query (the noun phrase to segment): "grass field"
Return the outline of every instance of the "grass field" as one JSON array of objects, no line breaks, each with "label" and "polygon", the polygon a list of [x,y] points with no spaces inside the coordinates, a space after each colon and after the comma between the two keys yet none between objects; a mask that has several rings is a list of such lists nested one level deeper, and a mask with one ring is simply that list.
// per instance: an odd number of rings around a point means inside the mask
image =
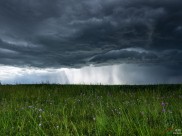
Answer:
[{"label": "grass field", "polygon": [[0,85],[0,135],[4,136],[7,135],[17,136],[24,135],[36,135],[34,136],[45,135],[51,136],[55,135],[66,136],[72,135],[79,136],[85,135],[111,136],[119,135],[124,136],[154,136],[178,134],[180,135],[182,128],[182,85],[135,86],[102,86],[100,85],[96,86],[76,85],[78,86],[70,85],[46,85],[20,85],[12,86],[8,85],[4,86]]}]

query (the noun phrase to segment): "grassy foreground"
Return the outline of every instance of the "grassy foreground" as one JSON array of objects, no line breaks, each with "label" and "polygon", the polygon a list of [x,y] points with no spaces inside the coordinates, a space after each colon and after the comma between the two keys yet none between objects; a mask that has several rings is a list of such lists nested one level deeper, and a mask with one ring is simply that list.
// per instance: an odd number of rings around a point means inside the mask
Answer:
[{"label": "grassy foreground", "polygon": [[182,85],[169,85],[147,86],[105,86],[97,85],[99,86],[69,85],[22,85],[10,86],[8,85],[4,86],[0,85],[0,135],[13,135],[11,136],[19,135],[48,135],[50,136],[55,135],[66,136],[73,135],[80,136],[84,135],[112,136],[118,135],[125,136],[132,136],[136,135],[147,136],[170,135],[180,134],[182,129]]}]

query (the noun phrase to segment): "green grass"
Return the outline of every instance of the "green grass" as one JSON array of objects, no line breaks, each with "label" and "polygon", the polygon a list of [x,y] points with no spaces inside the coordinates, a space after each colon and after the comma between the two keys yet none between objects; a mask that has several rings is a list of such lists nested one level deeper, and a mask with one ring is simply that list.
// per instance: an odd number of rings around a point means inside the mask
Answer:
[{"label": "green grass", "polygon": [[[52,136],[50,135],[70,136],[68,135],[80,136],[84,135],[112,136],[118,135],[125,136],[147,136],[170,135],[176,129],[182,129],[182,85],[135,86],[102,86],[100,85],[96,86],[76,85],[78,86],[70,85],[45,85],[20,85],[12,86],[8,85],[4,86],[0,85],[0,135],[10,135],[14,136],[27,135],[45,135]],[[174,129],[171,132],[170,129]]]}]

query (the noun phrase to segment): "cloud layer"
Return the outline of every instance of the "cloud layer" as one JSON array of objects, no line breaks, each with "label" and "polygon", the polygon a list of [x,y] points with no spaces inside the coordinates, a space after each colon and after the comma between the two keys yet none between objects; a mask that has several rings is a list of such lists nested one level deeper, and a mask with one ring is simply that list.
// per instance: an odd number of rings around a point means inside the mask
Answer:
[{"label": "cloud layer", "polygon": [[182,73],[178,71],[175,72],[169,68],[167,68],[163,66],[153,66],[155,65],[147,66],[141,66],[134,64],[124,64],[120,65],[107,66],[97,67],[84,67],[80,69],[69,69],[65,68],[57,69],[38,69],[32,68],[30,69],[4,66],[0,67],[0,77],[1,83],[6,84],[28,84],[45,83],[68,84],[133,84],[131,85],[140,84],[156,84],[163,83],[161,84],[172,83],[170,84],[177,83],[181,83],[182,79],[181,75]]},{"label": "cloud layer", "polygon": [[180,0],[151,0],[147,1],[143,0],[91,0],[52,0],[54,1],[46,0],[0,0],[0,64],[5,65],[17,66],[19,67],[30,66],[42,68],[77,67],[82,67],[90,65],[106,65],[126,63],[153,64],[157,64],[158,63],[178,69],[182,67],[182,1]]}]

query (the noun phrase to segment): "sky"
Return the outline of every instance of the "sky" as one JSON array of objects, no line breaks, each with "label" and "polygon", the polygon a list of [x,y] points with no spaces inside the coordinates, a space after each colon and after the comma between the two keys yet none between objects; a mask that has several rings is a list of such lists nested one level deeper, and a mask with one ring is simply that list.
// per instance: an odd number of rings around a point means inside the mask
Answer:
[{"label": "sky", "polygon": [[168,84],[175,83],[182,83],[182,13],[182,0],[89,0],[12,0],[0,0],[0,82],[6,84],[60,83],[61,84],[153,84],[164,83]]}]

